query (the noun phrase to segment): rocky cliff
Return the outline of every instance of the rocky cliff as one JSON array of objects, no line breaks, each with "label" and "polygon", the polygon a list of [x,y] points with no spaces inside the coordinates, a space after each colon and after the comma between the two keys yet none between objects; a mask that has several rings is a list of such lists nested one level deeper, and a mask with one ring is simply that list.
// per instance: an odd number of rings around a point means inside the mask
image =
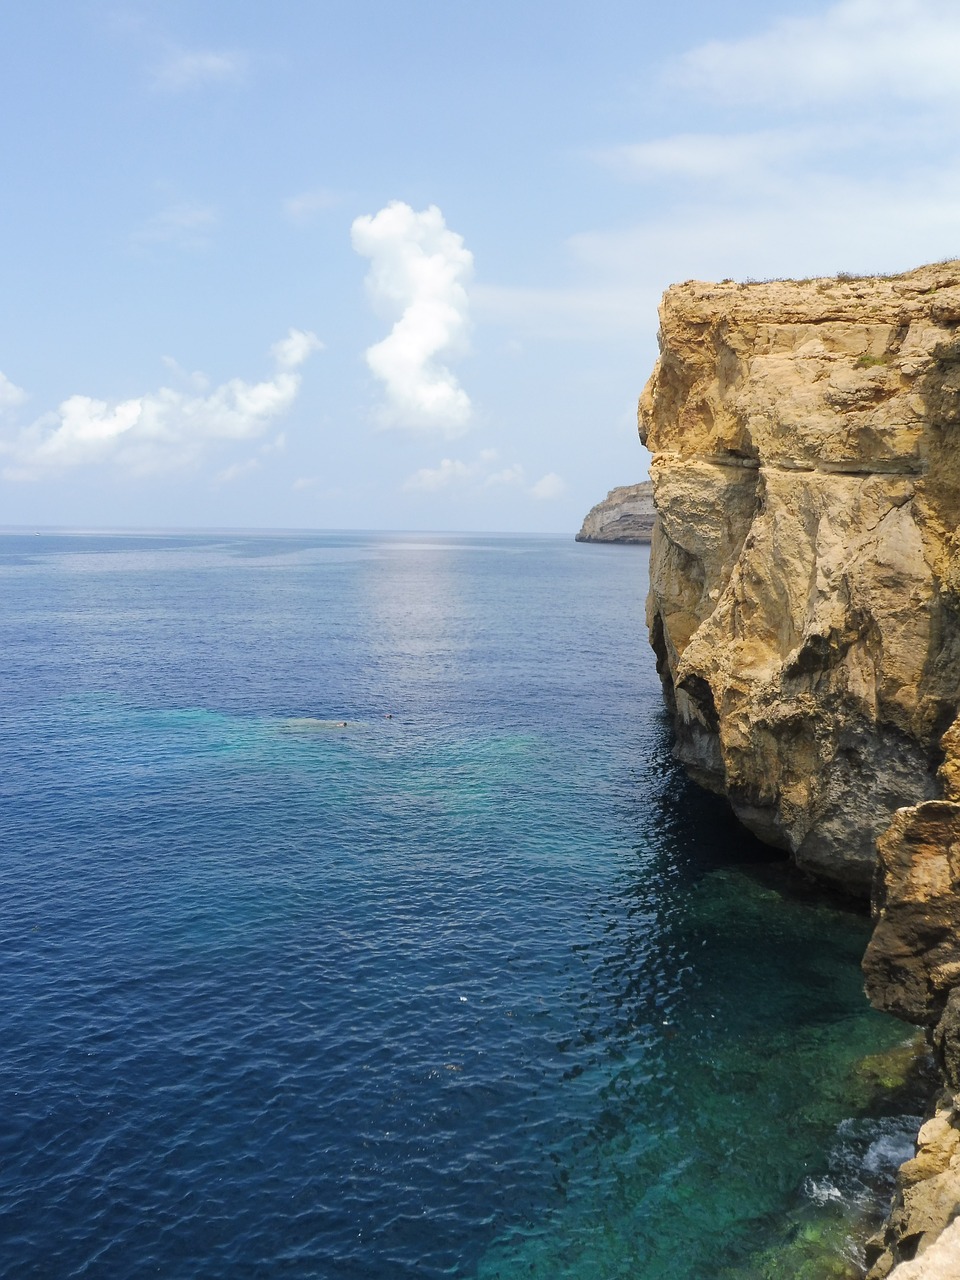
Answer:
[{"label": "rocky cliff", "polygon": [[589,511],[576,538],[578,542],[650,543],[655,517],[653,501],[653,487],[651,481],[638,484],[618,487],[610,490],[606,497]]},{"label": "rocky cliff", "polygon": [[889,278],[676,285],[665,294],[661,312],[660,357],[640,402],[641,437],[655,456],[651,470],[658,518],[653,538],[648,619],[658,667],[675,720],[677,754],[700,783],[725,794],[741,820],[760,837],[791,852],[800,867],[855,894],[866,895],[875,881],[876,930],[865,960],[868,991],[874,1004],[927,1028],[948,1088],[923,1135],[917,1158],[903,1169],[897,1203],[871,1274],[877,1278],[929,1248],[960,1211],[960,939],[960,263],[950,262]]}]

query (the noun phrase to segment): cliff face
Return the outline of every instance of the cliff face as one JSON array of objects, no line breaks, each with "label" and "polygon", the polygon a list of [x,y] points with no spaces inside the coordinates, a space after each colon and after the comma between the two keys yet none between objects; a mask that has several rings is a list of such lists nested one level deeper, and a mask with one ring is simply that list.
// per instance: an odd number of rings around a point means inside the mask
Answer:
[{"label": "cliff face", "polygon": [[876,928],[863,963],[871,1003],[925,1028],[946,1086],[919,1135],[917,1156],[902,1167],[891,1217],[872,1245],[870,1280],[960,1275],[960,607],[960,263],[953,261],[888,279],[844,279],[747,285],[686,283],[667,291],[661,313],[661,356],[641,400],[641,436],[655,455],[652,472],[658,519],[653,538],[648,621],[668,702],[673,707],[678,754],[698,781],[727,795],[742,822],[816,875],[864,895],[873,881]]},{"label": "cliff face", "polygon": [[641,436],[655,456],[651,470],[659,519],[653,539],[648,619],[661,675],[675,714],[678,754],[697,781],[726,794],[741,820],[763,839],[791,851],[800,865],[861,895],[868,893],[876,861],[875,842],[898,807],[943,795],[935,772],[943,756],[942,737],[960,705],[960,557],[956,555],[960,496],[960,264],[951,263],[888,279],[675,286],[666,293],[661,312],[661,356],[641,399]]},{"label": "cliff face", "polygon": [[650,543],[655,519],[653,500],[653,486],[650,481],[637,484],[618,487],[609,491],[606,498],[592,508],[587,515],[579,532],[576,536],[576,542]]}]

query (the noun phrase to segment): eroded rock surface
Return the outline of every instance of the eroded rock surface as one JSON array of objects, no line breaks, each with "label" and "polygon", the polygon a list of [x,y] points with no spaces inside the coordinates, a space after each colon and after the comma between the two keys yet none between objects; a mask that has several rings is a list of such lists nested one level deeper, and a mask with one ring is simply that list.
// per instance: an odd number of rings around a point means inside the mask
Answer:
[{"label": "eroded rock surface", "polygon": [[744,823],[816,875],[860,893],[874,887],[875,930],[863,964],[872,1003],[925,1029],[945,1085],[919,1135],[916,1156],[901,1168],[893,1208],[883,1232],[872,1242],[870,1280],[960,1277],[960,540],[960,263],[952,262],[885,279],[676,286],[663,298],[660,360],[641,400],[641,434],[655,456],[652,471],[658,519],[653,540],[648,621],[667,698],[674,710],[678,754],[698,781],[725,794]]},{"label": "eroded rock surface", "polygon": [[960,694],[960,561],[956,543],[960,512],[960,263],[948,263],[887,279],[674,285],[662,301],[660,359],[641,399],[641,436],[654,455],[651,473],[659,519],[653,537],[648,621],[665,689],[675,713],[677,753],[697,781],[726,794],[741,820],[762,838],[792,852],[799,865],[854,892],[868,894],[876,863],[875,843],[898,808],[943,798],[941,737],[956,717]]},{"label": "eroded rock surface", "polygon": [[916,1156],[900,1167],[892,1209],[884,1229],[868,1246],[871,1266],[866,1280],[884,1280],[889,1276],[899,1280],[922,1277],[926,1280],[956,1280],[960,1273],[960,1163],[960,1121],[952,1094],[945,1093],[918,1134]]},{"label": "eroded rock surface", "polygon": [[655,519],[652,483],[648,481],[633,485],[621,486],[610,490],[605,498],[593,507],[587,515],[576,538],[579,542],[650,543]]}]

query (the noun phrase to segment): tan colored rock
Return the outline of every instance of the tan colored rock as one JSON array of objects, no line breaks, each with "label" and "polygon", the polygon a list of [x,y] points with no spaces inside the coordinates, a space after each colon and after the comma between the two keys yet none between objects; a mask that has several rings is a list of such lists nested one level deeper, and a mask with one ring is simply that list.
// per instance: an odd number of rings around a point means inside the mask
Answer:
[{"label": "tan colored rock", "polygon": [[897,1277],[950,1275],[956,1280],[960,1272],[936,1271],[936,1259],[952,1258],[953,1254],[940,1248],[940,1240],[950,1239],[950,1225],[960,1212],[960,1129],[952,1095],[942,1096],[934,1114],[921,1128],[917,1141],[917,1155],[899,1169],[893,1206],[883,1232],[876,1242],[877,1254],[866,1280],[881,1280],[888,1275]]},{"label": "tan colored rock", "polygon": [[[668,698],[674,709],[678,755],[696,780],[727,795],[740,819],[760,837],[793,853],[798,865],[864,895],[875,871],[875,841],[898,808],[960,791],[960,754],[938,744],[960,705],[960,354],[960,262],[923,268],[898,278],[712,285],[692,282],[669,289],[661,307],[661,356],[641,399],[641,436],[654,455],[651,471],[659,520],[653,538],[648,622]],[[948,756],[940,781],[935,773],[942,749]]]},{"label": "tan colored rock", "polygon": [[911,1261],[902,1263],[888,1273],[890,1280],[957,1280],[960,1275],[960,1221],[954,1221],[946,1229],[929,1247],[921,1256]]},{"label": "tan colored rock", "polygon": [[650,543],[655,518],[652,483],[648,481],[633,485],[621,486],[609,491],[606,498],[592,508],[585,518],[576,540],[580,542],[627,543]]},{"label": "tan colored rock", "polygon": [[943,1015],[952,989],[960,982],[960,804],[950,801],[931,801],[897,811],[887,831],[878,839],[879,871],[875,904],[877,922],[863,961],[867,993],[874,1006],[921,1025],[933,1026]]}]

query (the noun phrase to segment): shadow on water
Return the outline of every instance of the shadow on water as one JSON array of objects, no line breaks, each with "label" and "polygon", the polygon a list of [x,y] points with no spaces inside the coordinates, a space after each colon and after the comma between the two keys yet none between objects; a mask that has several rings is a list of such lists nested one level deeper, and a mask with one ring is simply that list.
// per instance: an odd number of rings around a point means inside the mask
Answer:
[{"label": "shadow on water", "polygon": [[909,1090],[891,1106],[880,1082],[910,1071],[917,1054],[902,1047],[907,1029],[869,1009],[862,994],[858,963],[870,929],[866,917],[788,872],[788,861],[742,829],[722,799],[692,785],[669,754],[669,727],[664,721],[638,779],[631,848],[622,854],[616,883],[587,909],[582,940],[574,949],[590,980],[578,986],[578,1031],[568,1047],[565,1106],[582,1121],[554,1154],[557,1170],[555,1204],[491,1251],[478,1270],[484,1280],[533,1276],[598,1280],[629,1275],[651,1280],[697,1280],[708,1273],[731,1280],[809,1280],[858,1274],[864,1225],[882,1210],[897,1163],[906,1156],[916,1117],[890,1113],[909,1104]]},{"label": "shadow on water", "polygon": [[669,844],[671,858],[679,873],[691,879],[723,869],[736,869],[792,900],[837,907],[862,917],[869,916],[869,903],[815,879],[798,868],[788,854],[762,842],[740,823],[726,799],[703,788],[690,780],[681,764],[674,759],[670,747],[672,732],[668,715],[663,712],[659,727],[658,751],[651,761],[651,770],[656,779],[653,807],[665,843]]}]

